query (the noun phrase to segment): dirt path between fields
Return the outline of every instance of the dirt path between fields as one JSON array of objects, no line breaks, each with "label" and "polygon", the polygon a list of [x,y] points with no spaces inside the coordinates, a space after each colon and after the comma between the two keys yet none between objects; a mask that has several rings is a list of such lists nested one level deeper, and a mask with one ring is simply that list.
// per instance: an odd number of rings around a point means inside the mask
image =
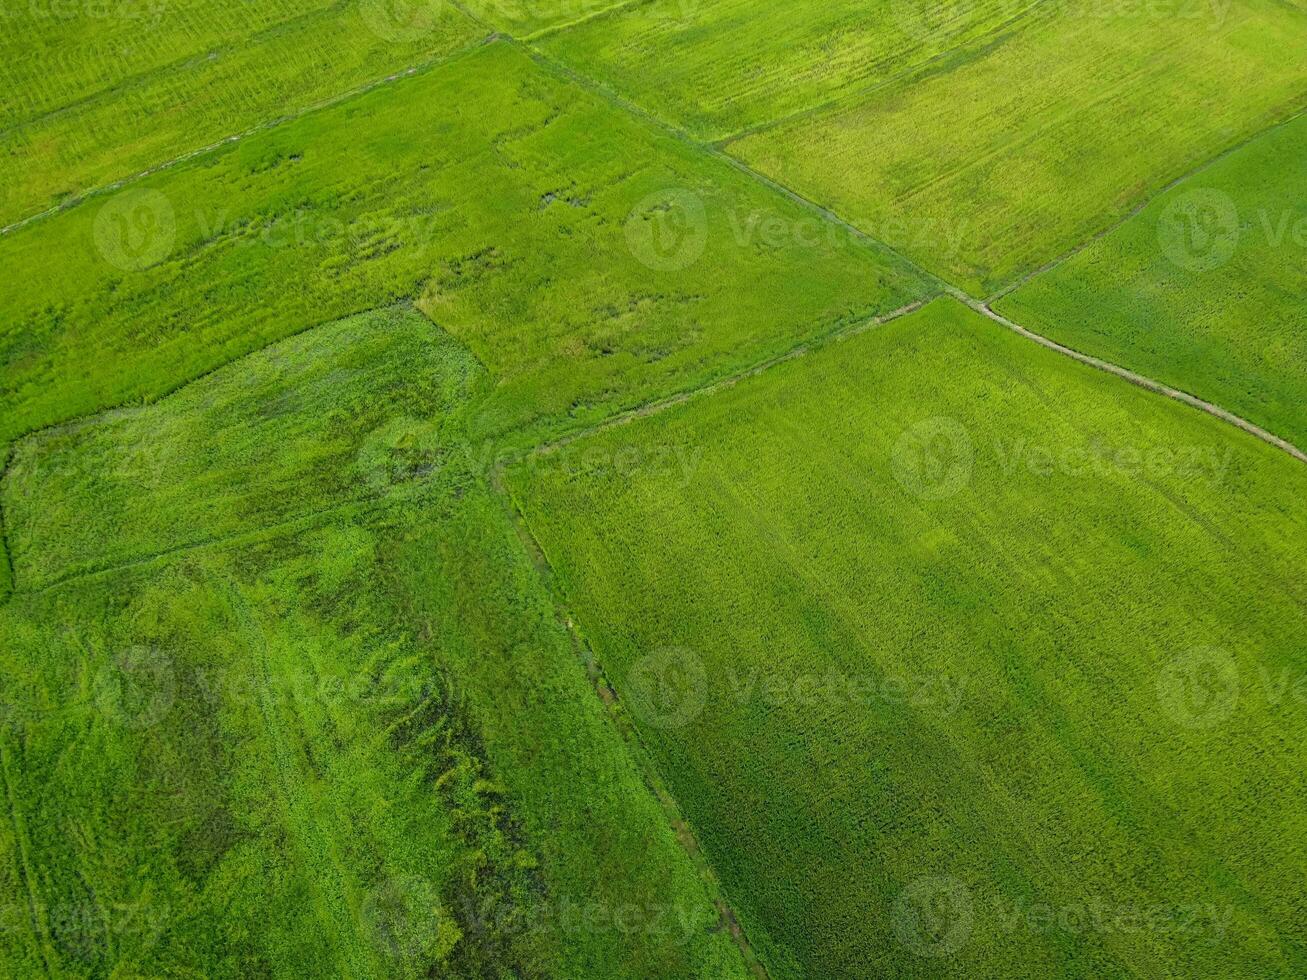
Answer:
[{"label": "dirt path between fields", "polygon": [[803,341],[788,351],[699,387],[694,388],[623,411],[581,430],[566,435],[528,450],[514,458],[510,462],[551,454],[578,440],[670,409],[702,396],[710,395],[733,387],[744,381],[757,376],[785,362],[803,357],[832,343],[843,341],[917,311],[933,300],[940,298],[940,294],[933,294],[889,312],[871,317],[852,326],[830,332],[825,335]]},{"label": "dirt path between fields", "polygon": [[1034,332],[996,312],[986,303],[957,290],[949,292],[952,296],[982,315],[1032,341],[1079,362],[1114,375],[1147,390],[1181,402],[1215,417],[1287,453],[1303,463],[1307,463],[1307,453],[1288,441],[1219,406],[1110,362],[1082,353]]}]

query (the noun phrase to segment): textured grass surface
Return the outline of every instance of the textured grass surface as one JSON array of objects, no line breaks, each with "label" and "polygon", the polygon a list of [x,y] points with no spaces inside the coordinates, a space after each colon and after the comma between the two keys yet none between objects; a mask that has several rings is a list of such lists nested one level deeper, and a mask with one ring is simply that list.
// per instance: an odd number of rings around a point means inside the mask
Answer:
[{"label": "textured grass surface", "polygon": [[1270,0],[1239,0],[1225,8],[1187,3],[1175,8],[1095,15],[1083,7],[1054,5],[1042,17],[1027,19],[1000,44],[816,115],[731,143],[731,152],[758,169],[811,197],[969,291],[985,296],[1060,255],[1135,206],[1143,197],[1220,151],[1307,104],[1307,87],[1300,67],[1307,54],[1307,9]]},{"label": "textured grass surface", "polygon": [[909,1],[871,5],[853,0],[770,3],[759,0],[727,0],[715,3],[686,3],[681,0],[655,0],[635,4],[540,40],[540,47],[587,77],[594,78],[663,119],[673,121],[700,138],[719,139],[757,125],[819,105],[852,87],[866,86],[899,76],[939,55],[993,31],[1022,10],[1021,5],[994,1],[935,9]]},{"label": "textured grass surface", "polygon": [[1307,267],[1307,177],[1300,162],[1307,157],[1307,117],[1270,132],[1168,192],[1134,218],[1055,269],[1034,279],[999,304],[1001,310],[1024,324],[1070,346],[1129,367],[1211,401],[1244,416],[1301,447],[1307,444]]},{"label": "textured grass surface", "polygon": [[[515,528],[493,464],[513,453],[738,372],[928,295],[936,287],[893,255],[567,76],[553,60],[703,140],[759,128],[731,151],[972,291],[988,293],[1083,240],[1190,166],[1302,106],[1307,11],[1299,0],[1139,6],[636,0],[160,4],[35,4],[9,11],[0,43],[0,224],[238,131],[262,131],[0,236],[0,445],[13,451],[0,488],[0,733],[0,974],[17,976],[742,977],[726,897],[773,976],[1305,976],[1307,480],[1300,465],[1230,427],[1054,355],[949,301],[519,464],[509,491],[552,567]],[[1220,250],[1220,208],[1176,192],[1003,306],[1034,327],[1222,402],[1282,432],[1300,424],[1302,262],[1295,262],[1303,132],[1293,126],[1208,171],[1241,219],[1236,250],[1221,265],[1172,273],[1157,256]],[[421,71],[273,127],[264,124],[416,64]],[[491,29],[540,40],[476,44]]]},{"label": "textured grass surface", "polygon": [[9,95],[0,111],[5,153],[0,154],[0,225],[8,224],[89,189],[107,184],[276,118],[474,43],[485,31],[447,3],[430,5],[413,17],[405,17],[403,7],[378,0],[277,0],[273,3],[147,2],[72,4],[22,3],[5,12],[6,30],[0,40],[0,85]]},{"label": "textured grass surface", "polygon": [[[738,976],[742,964],[703,884],[587,679],[499,499],[491,494],[458,432],[457,394],[486,387],[486,377],[416,315],[391,312],[322,328],[197,383],[142,413],[118,413],[58,449],[60,477],[105,466],[104,481],[119,477],[105,457],[128,444],[161,464],[116,519],[139,528],[116,541],[110,531],[63,540],[75,568],[134,545],[148,549],[243,518],[242,537],[17,595],[1,609],[0,749],[8,801],[0,846],[3,961],[11,975],[402,976]],[[389,414],[402,431],[440,432],[439,465],[429,466],[431,444],[391,439],[362,451],[379,500],[342,506],[264,532],[261,523],[284,516],[278,497],[293,491],[298,511],[316,511],[341,495],[329,472],[339,466],[349,478],[357,413]],[[123,489],[53,477],[44,489],[49,514],[95,512],[97,495]],[[396,379],[393,356],[404,355],[413,374]],[[374,408],[355,398],[361,383],[372,387]],[[203,459],[207,481],[190,472]]]},{"label": "textured grass surface", "polygon": [[419,493],[424,479],[442,466],[463,432],[448,433],[451,417],[460,412],[481,369],[468,353],[410,307],[359,315],[314,329],[230,364],[154,404],[41,431],[18,444],[1,489],[16,573],[24,588],[36,588],[68,575],[130,562],[183,547],[305,517],[346,503],[376,500],[407,487]]},{"label": "textured grass surface", "polygon": [[486,432],[574,427],[788,349],[801,340],[905,303],[923,290],[899,262],[845,236],[829,236],[808,212],[723,162],[707,158],[540,70],[516,48],[500,42],[451,63],[261,135],[0,239],[0,260],[12,274],[0,281],[0,439],[164,392],[229,360],[307,327],[421,294],[423,310],[469,345],[502,382],[483,419]]},{"label": "textured grass surface", "polygon": [[[12,560],[8,543],[7,523],[2,504],[2,496],[0,496],[0,605],[6,600],[13,586],[13,575]],[[10,455],[11,449],[8,445],[0,445],[0,478],[5,473]]]},{"label": "textured grass surface", "polygon": [[627,5],[632,0],[469,0],[461,5],[473,18],[513,37],[526,38],[541,32],[549,32],[584,22]]},{"label": "textured grass surface", "polygon": [[[1306,706],[1291,690],[1303,678],[1307,475],[1290,457],[1209,418],[1034,346],[950,300],[705,398],[574,443],[508,474],[517,500],[555,568],[560,591],[656,756],[773,976],[914,975],[1297,975],[1307,964],[1299,885],[1307,860],[1303,821]],[[685,446],[698,462],[691,472],[612,462],[647,459],[654,446]]]}]

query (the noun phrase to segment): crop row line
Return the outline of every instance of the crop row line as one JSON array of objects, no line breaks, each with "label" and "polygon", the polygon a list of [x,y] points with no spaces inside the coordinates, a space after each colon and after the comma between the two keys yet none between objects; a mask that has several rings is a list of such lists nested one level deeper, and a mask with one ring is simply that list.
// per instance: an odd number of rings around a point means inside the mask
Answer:
[{"label": "crop row line", "polygon": [[455,51],[406,68],[302,107],[296,111],[266,120],[245,130],[189,151],[136,173],[105,184],[83,190],[56,205],[0,228],[0,235],[5,235],[82,203],[88,199],[118,190],[125,186],[261,133],[278,127],[307,115],[339,104],[401,79],[424,73],[436,67],[453,62],[495,39],[495,35],[487,35]]}]

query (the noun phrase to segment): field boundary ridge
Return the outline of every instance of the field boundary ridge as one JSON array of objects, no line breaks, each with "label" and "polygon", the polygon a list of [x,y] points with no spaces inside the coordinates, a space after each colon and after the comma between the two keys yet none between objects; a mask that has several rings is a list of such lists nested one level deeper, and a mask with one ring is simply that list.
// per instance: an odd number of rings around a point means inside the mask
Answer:
[{"label": "field boundary ridge", "polygon": [[1086,365],[1116,376],[1146,390],[1180,402],[1225,422],[1286,453],[1301,462],[1307,463],[1307,453],[1289,441],[1220,406],[1111,362],[1076,350],[1035,332],[993,310],[987,301],[978,300],[959,290],[952,290],[949,294],[973,310],[1025,338]]},{"label": "field boundary ridge", "polygon": [[295,121],[303,117],[348,101],[384,86],[456,61],[495,39],[495,34],[479,38],[464,47],[418,64],[399,69],[385,76],[309,104],[289,113],[267,120],[247,129],[193,149],[133,174],[79,191],[57,204],[1,227],[0,236],[7,235],[48,217],[74,208],[90,199],[114,192],[138,181],[214,152],[227,146]]}]

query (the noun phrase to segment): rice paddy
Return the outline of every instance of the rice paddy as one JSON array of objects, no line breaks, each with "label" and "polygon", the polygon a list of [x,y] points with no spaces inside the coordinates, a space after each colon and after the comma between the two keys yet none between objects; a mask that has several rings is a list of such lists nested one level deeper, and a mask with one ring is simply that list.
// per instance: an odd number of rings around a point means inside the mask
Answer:
[{"label": "rice paddy", "polygon": [[0,977],[433,978],[1296,977],[1307,974],[1307,644],[1304,291],[1307,13],[1300,0],[1181,0],[1143,5],[722,0],[276,0],[12,4],[0,14],[0,830]]}]

